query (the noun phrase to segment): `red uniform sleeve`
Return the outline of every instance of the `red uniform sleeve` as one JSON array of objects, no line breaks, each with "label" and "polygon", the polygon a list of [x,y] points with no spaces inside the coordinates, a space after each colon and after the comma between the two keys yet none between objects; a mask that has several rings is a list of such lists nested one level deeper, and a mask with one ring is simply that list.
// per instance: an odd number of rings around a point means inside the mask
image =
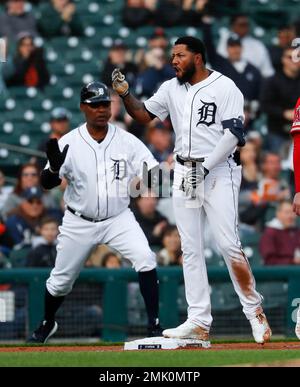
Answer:
[{"label": "red uniform sleeve", "polygon": [[293,124],[291,129],[291,133],[293,137],[294,144],[293,157],[294,171],[295,187],[296,193],[300,192],[300,98],[299,98],[296,105]]},{"label": "red uniform sleeve", "polygon": [[292,123],[291,133],[292,135],[298,132],[300,132],[300,99],[299,97],[295,108],[294,114],[293,125]]}]

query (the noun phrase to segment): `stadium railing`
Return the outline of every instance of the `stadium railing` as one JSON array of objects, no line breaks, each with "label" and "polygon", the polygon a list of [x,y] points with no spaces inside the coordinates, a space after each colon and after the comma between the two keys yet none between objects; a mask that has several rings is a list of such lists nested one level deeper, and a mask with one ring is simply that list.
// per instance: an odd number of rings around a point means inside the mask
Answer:
[{"label": "stadium railing", "polygon": [[[128,283],[137,281],[137,275],[131,268],[113,269],[84,269],[78,279],[78,283],[91,283],[102,284],[103,288],[102,300],[103,314],[103,321],[101,338],[106,341],[122,341],[126,339],[127,333],[125,328],[128,324],[128,299],[127,295]],[[45,281],[48,277],[49,269],[6,269],[0,271],[0,284],[20,284],[28,286],[27,317],[27,333],[32,331],[38,323],[43,313],[43,300]],[[284,330],[286,337],[293,334],[296,308],[300,302],[300,267],[284,266],[276,267],[263,267],[252,270],[258,283],[263,282],[286,281],[288,285],[287,296],[287,302],[285,306],[286,317]],[[160,318],[163,326],[176,326],[179,322],[179,310],[177,300],[178,289],[183,283],[182,269],[178,267],[158,268],[160,284]],[[229,283],[230,279],[226,268],[211,268],[207,269],[210,283]]]}]

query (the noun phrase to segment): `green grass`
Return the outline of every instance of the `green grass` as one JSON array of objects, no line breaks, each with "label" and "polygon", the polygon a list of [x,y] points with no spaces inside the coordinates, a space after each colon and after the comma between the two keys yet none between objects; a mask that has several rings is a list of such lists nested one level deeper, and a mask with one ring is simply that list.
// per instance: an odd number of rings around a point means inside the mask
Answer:
[{"label": "green grass", "polygon": [[15,366],[51,366],[58,367],[67,366],[76,367],[83,366],[106,367],[115,366],[113,367],[140,366],[153,367],[157,366],[174,367],[178,366],[185,367],[215,366],[241,364],[246,363],[256,363],[278,361],[282,361],[294,359],[300,359],[300,350],[262,350],[226,350],[216,351],[204,350],[199,351],[195,350],[151,352],[152,351],[142,352],[133,352],[129,351],[123,352],[65,352],[26,352],[0,353],[0,367]]}]

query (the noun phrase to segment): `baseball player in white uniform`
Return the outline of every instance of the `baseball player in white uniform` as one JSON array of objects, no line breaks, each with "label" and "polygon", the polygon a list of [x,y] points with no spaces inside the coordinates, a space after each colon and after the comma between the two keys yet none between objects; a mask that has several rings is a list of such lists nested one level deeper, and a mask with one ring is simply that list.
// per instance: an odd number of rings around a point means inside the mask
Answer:
[{"label": "baseball player in white uniform", "polygon": [[44,343],[58,330],[55,315],[64,298],[70,291],[92,249],[98,244],[107,244],[116,249],[131,262],[138,274],[140,289],[144,299],[148,316],[148,336],[157,336],[162,334],[158,319],[158,285],[155,254],[151,250],[143,232],[129,208],[129,185],[133,177],[143,177],[145,162],[150,170],[158,164],[151,153],[141,141],[126,131],[108,123],[111,115],[111,98],[107,86],[100,82],[92,82],[82,88],[80,107],[86,118],[86,123],[71,131],[59,140],[51,139],[47,144],[48,163],[41,175],[41,181],[44,189],[50,189],[60,184],[63,176],[68,182],[64,197],[66,208],[58,239],[57,254],[55,265],[46,284],[45,307],[44,319],[28,341],[38,343]]},{"label": "baseball player in white uniform", "polygon": [[176,136],[174,153],[176,161],[173,190],[174,213],[181,238],[183,251],[183,269],[188,310],[188,317],[186,322],[176,328],[164,330],[163,336],[173,338],[197,338],[204,341],[209,341],[209,332],[212,322],[210,298],[203,243],[203,224],[206,216],[227,266],[233,285],[243,307],[243,311],[250,323],[255,341],[262,344],[271,338],[271,331],[261,305],[262,297],[255,289],[255,281],[248,261],[242,249],[238,234],[238,196],[241,179],[241,167],[237,162],[235,156],[236,146],[244,146],[243,127],[243,96],[232,80],[218,72],[206,68],[205,48],[201,40],[191,37],[182,37],[175,42],[172,52],[172,64],[177,76],[163,83],[155,94],[142,104],[130,93],[129,86],[119,69],[115,69],[112,75],[113,88],[119,93],[129,114],[139,122],[146,123],[157,117],[163,121],[169,114]]}]

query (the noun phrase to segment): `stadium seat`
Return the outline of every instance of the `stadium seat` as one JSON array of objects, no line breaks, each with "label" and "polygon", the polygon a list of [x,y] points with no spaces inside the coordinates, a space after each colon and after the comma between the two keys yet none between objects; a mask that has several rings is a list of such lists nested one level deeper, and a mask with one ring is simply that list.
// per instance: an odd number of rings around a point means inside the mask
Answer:
[{"label": "stadium seat", "polygon": [[267,308],[273,308],[281,306],[287,303],[287,294],[288,288],[287,284],[280,282],[271,281],[271,282],[258,283],[257,285],[257,289],[264,297],[264,306]]},{"label": "stadium seat", "polygon": [[22,248],[17,250],[13,250],[10,252],[9,259],[13,268],[17,268],[26,267],[26,260],[30,247],[24,247]]},{"label": "stadium seat", "polygon": [[238,296],[237,296],[233,287],[232,283],[224,283],[220,284],[214,284],[211,289],[211,297],[212,309],[215,311],[227,311],[236,309],[239,305],[239,301]]}]

